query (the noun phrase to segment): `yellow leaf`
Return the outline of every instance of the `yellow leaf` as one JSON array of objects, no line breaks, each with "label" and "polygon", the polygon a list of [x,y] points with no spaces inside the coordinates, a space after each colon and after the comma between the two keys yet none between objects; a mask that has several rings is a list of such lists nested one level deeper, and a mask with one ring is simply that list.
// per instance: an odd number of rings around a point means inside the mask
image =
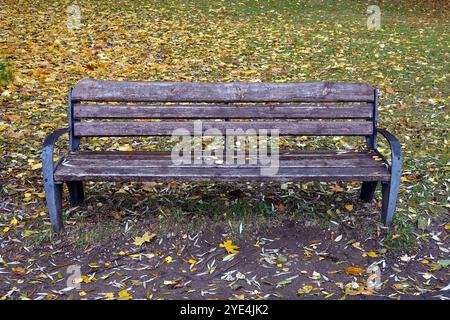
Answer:
[{"label": "yellow leaf", "polygon": [[444,229],[446,230],[450,230],[450,223],[449,223],[445,225]]},{"label": "yellow leaf", "polygon": [[308,285],[304,285],[306,286],[302,286],[304,287],[299,289],[298,288],[297,295],[301,295],[310,293],[314,288],[315,287]]},{"label": "yellow leaf", "polygon": [[349,275],[359,275],[363,273],[364,273],[365,270],[364,269],[353,266],[349,266],[344,268],[345,272]]},{"label": "yellow leaf", "polygon": [[114,297],[114,293],[107,293],[103,296],[108,299],[112,299]]},{"label": "yellow leaf", "polygon": [[3,227],[3,233],[5,233],[9,232],[10,228],[9,227],[5,227],[4,229]]},{"label": "yellow leaf", "polygon": [[257,73],[257,71],[255,70],[246,70],[242,72],[244,75],[252,75]]},{"label": "yellow leaf", "polygon": [[367,253],[367,257],[368,256],[372,258],[378,257],[378,254],[376,252],[372,251],[371,251]]},{"label": "yellow leaf", "polygon": [[404,289],[403,285],[399,283],[397,283],[393,285],[394,288],[398,290],[400,290]]},{"label": "yellow leaf", "polygon": [[33,195],[30,193],[25,193],[24,196],[25,198],[29,198]]},{"label": "yellow leaf", "polygon": [[84,296],[88,294],[84,291],[80,291],[79,294],[80,296]]},{"label": "yellow leaf", "polygon": [[356,242],[352,243],[352,246],[357,249],[360,249],[360,242]]},{"label": "yellow leaf", "polygon": [[151,235],[149,232],[145,232],[143,236],[140,237],[136,237],[134,242],[132,243],[137,246],[142,246],[143,243],[148,242],[149,242],[156,237],[156,234],[152,233]]},{"label": "yellow leaf", "polygon": [[16,226],[18,224],[18,220],[15,218],[14,218],[10,221],[10,225],[12,226]]},{"label": "yellow leaf", "polygon": [[351,204],[347,204],[346,203],[345,208],[347,211],[352,211],[353,209],[353,205]]},{"label": "yellow leaf", "polygon": [[38,233],[38,231],[32,230],[25,230],[23,233],[23,237],[26,238],[27,238],[37,233]]},{"label": "yellow leaf", "polygon": [[133,151],[133,149],[129,144],[125,144],[125,145],[119,147],[118,150],[121,151]]},{"label": "yellow leaf", "polygon": [[312,252],[306,249],[304,249],[304,252],[307,257],[310,257],[314,254]]},{"label": "yellow leaf", "polygon": [[171,263],[173,260],[171,256],[167,256],[164,260],[164,262],[169,263]]},{"label": "yellow leaf", "polygon": [[236,250],[240,248],[239,247],[235,245],[232,244],[232,240],[227,240],[220,244],[220,247],[224,247],[228,254],[236,253],[240,251]]},{"label": "yellow leaf", "polygon": [[431,274],[427,273],[426,273],[422,275],[424,279],[428,280],[433,276]]},{"label": "yellow leaf", "polygon": [[128,300],[132,299],[132,295],[126,290],[123,290],[118,293],[118,299],[121,300]]},{"label": "yellow leaf", "polygon": [[345,294],[350,295],[372,295],[376,292],[373,289],[369,288],[368,288],[362,284],[358,284],[358,283],[353,282],[348,284],[345,287]]},{"label": "yellow leaf", "polygon": [[39,164],[35,164],[31,166],[31,169],[34,170],[41,169],[42,167],[42,163],[37,163]]}]

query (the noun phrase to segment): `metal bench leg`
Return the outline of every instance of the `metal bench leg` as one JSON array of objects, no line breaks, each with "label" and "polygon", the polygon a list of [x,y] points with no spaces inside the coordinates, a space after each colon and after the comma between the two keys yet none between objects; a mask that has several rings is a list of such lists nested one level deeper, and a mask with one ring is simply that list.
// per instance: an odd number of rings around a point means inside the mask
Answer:
[{"label": "metal bench leg", "polygon": [[82,181],[67,181],[66,183],[68,187],[70,197],[70,201],[73,206],[76,206],[81,205],[84,200],[84,196],[83,185]]},{"label": "metal bench leg", "polygon": [[391,223],[394,215],[398,194],[399,188],[400,182],[399,184],[399,179],[394,179],[389,183],[382,183],[382,222],[385,226],[389,226]]},{"label": "metal bench leg", "polygon": [[370,202],[373,200],[375,191],[378,183],[377,181],[366,181],[362,183],[361,193],[359,198],[365,202]]},{"label": "metal bench leg", "polygon": [[400,186],[400,182],[402,167],[402,152],[400,143],[397,138],[387,131],[383,129],[378,129],[378,131],[386,138],[389,143],[391,151],[391,161],[390,168],[391,178],[390,182],[382,182],[382,221],[385,226],[389,226],[392,222],[395,210],[398,195]]},{"label": "metal bench leg", "polygon": [[50,220],[54,231],[59,232],[63,229],[62,212],[62,196],[63,184],[56,184],[52,181],[45,181],[44,186],[47,204],[49,212]]},{"label": "metal bench leg", "polygon": [[44,141],[42,153],[42,166],[44,181],[44,187],[47,205],[52,226],[55,232],[59,232],[63,229],[62,212],[62,198],[63,182],[56,183],[54,179],[54,166],[53,157],[54,145],[57,139],[63,134],[67,132],[67,129],[59,129],[48,136]]}]

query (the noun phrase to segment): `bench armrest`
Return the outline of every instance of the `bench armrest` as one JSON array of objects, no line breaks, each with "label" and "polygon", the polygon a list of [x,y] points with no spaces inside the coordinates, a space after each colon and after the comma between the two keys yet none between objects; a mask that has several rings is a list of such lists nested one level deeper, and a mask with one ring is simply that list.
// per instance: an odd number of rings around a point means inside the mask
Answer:
[{"label": "bench armrest", "polygon": [[[391,156],[391,161],[389,167],[390,171],[393,176],[394,174],[399,177],[401,175],[402,161],[402,156],[401,145],[398,139],[392,134],[385,129],[382,129],[378,128],[377,130],[388,142],[390,146]],[[377,149],[376,151],[377,153],[381,155]]]},{"label": "bench armrest", "polygon": [[[56,167],[53,161],[54,151],[54,147],[57,140],[64,134],[68,132],[68,127],[63,129],[59,129],[55,131],[51,134],[47,136],[43,143],[42,158],[42,168],[45,180],[53,179],[53,174],[55,166]],[[59,159],[56,163],[58,163],[63,159]]]}]

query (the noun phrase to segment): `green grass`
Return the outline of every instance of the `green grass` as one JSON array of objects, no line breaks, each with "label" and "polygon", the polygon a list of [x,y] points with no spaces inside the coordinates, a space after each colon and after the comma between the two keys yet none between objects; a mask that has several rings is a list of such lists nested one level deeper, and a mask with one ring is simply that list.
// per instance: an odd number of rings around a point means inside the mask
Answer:
[{"label": "green grass", "polygon": [[388,249],[395,253],[408,252],[412,252],[417,249],[417,244],[414,225],[410,220],[406,219],[406,216],[398,215],[394,217],[393,227],[390,230],[384,242],[384,246]]},{"label": "green grass", "polygon": [[6,63],[0,61],[0,86],[6,86],[10,80],[12,75],[12,73],[10,69],[6,64]]}]

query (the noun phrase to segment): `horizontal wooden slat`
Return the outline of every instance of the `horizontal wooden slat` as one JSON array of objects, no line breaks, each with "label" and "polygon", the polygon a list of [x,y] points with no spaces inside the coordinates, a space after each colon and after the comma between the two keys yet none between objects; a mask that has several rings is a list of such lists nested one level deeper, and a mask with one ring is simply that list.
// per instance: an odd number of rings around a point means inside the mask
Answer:
[{"label": "horizontal wooden slat", "polygon": [[[247,162],[238,164],[234,156],[232,163],[227,163],[226,158],[221,159],[221,162],[216,162],[217,157],[191,157],[191,163],[177,165],[172,162],[170,158],[166,159],[119,159],[111,158],[94,161],[88,158],[80,159],[73,159],[69,158],[64,161],[63,165],[81,167],[95,167],[100,166],[113,168],[120,167],[127,167],[131,169],[138,167],[200,167],[206,164],[210,167],[227,167],[231,168],[238,167],[245,167],[249,166],[256,167],[261,166],[257,162],[257,157],[252,158],[256,163],[251,163],[250,158],[243,159]],[[315,158],[311,159],[280,159],[282,167],[302,167],[306,168],[319,167],[384,167],[383,161],[377,161],[373,159],[363,158],[346,158],[338,160],[334,159],[326,159]],[[212,162],[206,162],[209,158]],[[197,163],[194,160],[202,160]]]},{"label": "horizontal wooden slat", "polygon": [[105,81],[86,79],[79,82],[73,90],[72,95],[73,100],[87,101],[148,102],[327,102],[340,101],[363,102],[374,102],[374,88],[366,83],[322,82],[288,83],[246,83],[242,82],[222,83],[178,82],[135,82]]},{"label": "horizontal wooden slat", "polygon": [[132,170],[128,167],[77,167],[65,166],[59,165],[54,174],[56,181],[77,181],[81,180],[98,181],[174,181],[178,180],[199,181],[240,181],[245,180],[268,181],[387,181],[391,178],[388,170],[384,168],[364,167],[353,168],[331,167],[322,168],[288,167],[281,167],[276,175],[272,176],[261,175],[261,168],[255,167],[234,168],[224,167],[193,167],[189,168],[181,167],[176,168],[172,167],[136,167]]},{"label": "horizontal wooden slat", "polygon": [[89,104],[80,104],[78,103],[74,105],[74,117],[77,118],[144,118],[148,119],[181,118],[189,119],[198,118],[202,118],[206,119],[210,118],[243,119],[257,118],[312,119],[372,119],[373,107],[371,104],[357,105],[324,105],[320,106],[292,105],[243,105],[239,106],[225,105],[190,105],[174,106],[136,105],[111,105]]},{"label": "horizontal wooden slat", "polygon": [[180,166],[174,165],[170,157],[170,152],[149,152],[145,151],[127,152],[116,152],[112,151],[94,152],[88,152],[69,153],[64,161],[57,166],[55,173],[55,178],[62,181],[81,180],[104,181],[166,181],[181,180],[204,181],[216,181],[227,180],[231,181],[246,180],[275,181],[389,181],[390,175],[383,161],[376,160],[370,152],[348,152],[342,153],[325,151],[293,152],[281,152],[279,156],[279,172],[274,176],[261,176],[261,165],[237,164],[185,164]]},{"label": "horizontal wooden slat", "polygon": [[[372,134],[373,126],[372,122],[324,122],[301,121],[291,122],[256,121],[250,122],[216,122],[201,122],[201,126],[204,134],[206,130],[215,129],[219,130],[222,134],[232,134],[225,130],[235,130],[239,128],[245,131],[252,129],[256,130],[256,134],[260,129],[278,129],[280,135],[339,135],[343,136],[354,135],[359,135],[363,136]],[[180,132],[176,135],[193,135],[195,122],[78,122],[74,124],[74,134],[79,137],[98,136],[171,136],[176,129],[183,129],[184,133]],[[207,135],[219,135],[210,131]]]}]

